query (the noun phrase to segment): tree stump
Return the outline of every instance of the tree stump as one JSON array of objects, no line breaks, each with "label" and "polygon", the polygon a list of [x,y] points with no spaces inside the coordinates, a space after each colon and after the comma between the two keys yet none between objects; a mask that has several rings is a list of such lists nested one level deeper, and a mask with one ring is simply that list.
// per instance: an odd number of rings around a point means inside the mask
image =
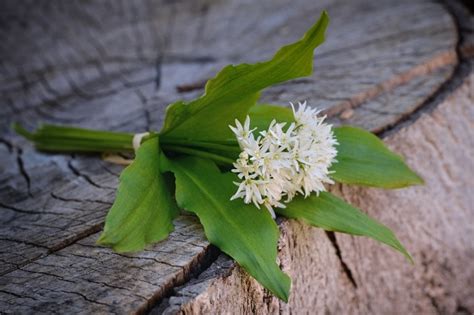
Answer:
[{"label": "tree stump", "polygon": [[[452,314],[474,314],[474,235],[473,160],[474,90],[472,69],[474,46],[473,17],[459,2],[371,0],[344,1],[270,0],[256,2],[232,1],[12,1],[0,3],[0,103],[0,309],[1,313],[151,313],[155,314],[248,313]],[[427,180],[425,186],[393,191],[339,186],[331,190],[392,228],[414,257],[415,265],[408,264],[402,256],[368,239],[324,232],[292,220],[280,220],[279,260],[282,267],[294,279],[289,304],[279,301],[241,270],[235,263],[208,243],[196,218],[186,214],[176,220],[176,229],[168,239],[141,252],[124,255],[94,244],[112,203],[122,167],[105,162],[98,156],[47,154],[35,151],[31,144],[12,133],[10,125],[14,120],[32,128],[40,122],[131,132],[160,129],[166,105],[178,99],[191,99],[203,93],[203,83],[226,64],[264,60],[282,45],[298,39],[325,8],[332,17],[326,43],[315,51],[314,75],[268,89],[262,96],[263,101],[283,105],[303,99],[325,111],[333,123],[356,125],[378,133],[393,150],[407,157],[407,162]]]}]

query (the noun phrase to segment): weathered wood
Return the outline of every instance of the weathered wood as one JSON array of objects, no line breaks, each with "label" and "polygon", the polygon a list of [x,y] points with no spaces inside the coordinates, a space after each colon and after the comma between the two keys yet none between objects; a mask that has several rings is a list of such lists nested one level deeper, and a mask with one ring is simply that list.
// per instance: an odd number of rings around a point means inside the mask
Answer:
[{"label": "weathered wood", "polygon": [[89,236],[59,251],[37,260],[4,275],[0,279],[0,291],[2,295],[2,311],[33,313],[54,313],[64,311],[63,304],[67,305],[68,313],[97,312],[114,312],[121,313],[125,310],[142,311],[147,309],[176,284],[181,283],[215,255],[216,250],[211,248],[204,236],[197,220],[191,217],[182,217],[176,221],[177,231],[173,232],[167,240],[160,243],[159,247],[133,254],[118,254],[105,248],[95,246],[96,235]]},{"label": "weathered wood", "polygon": [[[114,311],[127,312],[145,310],[170,293],[173,287],[186,281],[200,265],[209,265],[217,254],[205,240],[197,223],[189,218],[180,219],[171,238],[137,255],[123,256],[93,245],[113,198],[121,167],[101,161],[97,156],[69,156],[41,154],[9,130],[10,122],[19,121],[31,127],[42,121],[133,132],[159,128],[166,105],[178,99],[188,99],[200,94],[199,83],[210,77],[225,64],[266,59],[281,45],[295,40],[314,22],[322,9],[328,9],[332,19],[327,42],[315,52],[315,75],[269,89],[262,96],[263,101],[279,104],[305,99],[327,111],[335,123],[348,123],[379,131],[394,125],[425,104],[442,85],[449,81],[458,63],[456,49],[458,35],[454,21],[443,5],[429,1],[333,1],[325,3],[306,0],[294,1],[282,0],[245,3],[241,1],[207,1],[173,2],[166,1],[112,2],[4,2],[0,11],[0,85],[2,106],[0,106],[0,206],[2,210],[0,235],[0,310],[11,312],[55,312],[65,303],[74,312]],[[307,234],[318,241],[328,254],[319,258],[320,264],[312,272],[312,281],[326,279],[335,292],[345,287],[338,270],[328,273],[324,267],[339,263],[333,246],[321,231],[312,233],[306,227]],[[283,222],[283,231],[292,231],[287,226],[295,223]],[[246,283],[252,283],[244,274],[236,273]],[[186,85],[194,88],[183,91],[178,88]],[[402,226],[395,231],[403,234]]]}]

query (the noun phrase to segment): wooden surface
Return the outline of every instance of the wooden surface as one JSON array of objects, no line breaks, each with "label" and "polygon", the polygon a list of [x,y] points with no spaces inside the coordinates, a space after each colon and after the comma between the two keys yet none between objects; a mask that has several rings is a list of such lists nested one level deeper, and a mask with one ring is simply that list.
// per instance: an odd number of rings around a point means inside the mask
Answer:
[{"label": "wooden surface", "polygon": [[[134,255],[120,255],[94,244],[113,199],[121,167],[104,162],[97,156],[43,154],[35,151],[31,145],[11,132],[8,126],[16,120],[32,128],[40,122],[53,122],[87,127],[136,132],[159,129],[166,105],[178,99],[190,99],[202,93],[202,82],[211,77],[223,66],[230,63],[252,62],[268,58],[279,46],[297,39],[316,20],[321,10],[328,9],[331,19],[327,42],[316,50],[314,75],[272,88],[263,93],[262,101],[285,105],[289,101],[308,100],[310,104],[325,109],[335,123],[347,123],[380,132],[396,133],[401,124],[414,121],[423,108],[436,107],[436,96],[443,90],[450,94],[449,86],[471,69],[465,60],[472,57],[472,37],[469,32],[469,15],[440,3],[429,1],[272,1],[257,2],[249,1],[98,1],[94,2],[58,1],[3,1],[0,5],[0,212],[0,311],[13,313],[102,312],[176,311],[182,309],[176,299],[165,299],[195,276],[209,274],[218,266],[233,265],[207,242],[196,219],[190,216],[180,217],[169,239]],[[340,263],[333,244],[323,231],[311,236],[326,244],[327,260],[316,261],[322,266],[313,268],[314,282],[321,278],[339,291],[340,269],[333,271],[334,282],[322,267]],[[340,255],[356,255],[360,249],[341,244]],[[398,234],[404,235],[404,227],[398,224],[395,216],[386,216]],[[377,246],[372,246],[371,251],[396,257]],[[461,19],[466,39],[459,43]],[[359,269],[361,278],[367,265],[352,266]],[[243,273],[237,276],[249,281]],[[472,246],[466,254],[472,255]],[[409,249],[419,246],[416,242]]]}]

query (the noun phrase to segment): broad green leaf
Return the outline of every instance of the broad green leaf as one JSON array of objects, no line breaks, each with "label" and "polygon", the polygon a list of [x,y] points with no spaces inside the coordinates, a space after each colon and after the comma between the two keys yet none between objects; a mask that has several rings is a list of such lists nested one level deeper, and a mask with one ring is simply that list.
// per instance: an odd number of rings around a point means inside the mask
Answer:
[{"label": "broad green leaf", "polygon": [[250,108],[248,115],[250,116],[252,128],[257,128],[258,131],[267,130],[272,120],[276,120],[278,122],[286,122],[290,123],[294,120],[294,116],[292,110],[286,107],[279,106],[266,104],[256,104]]},{"label": "broad green leaf", "polygon": [[298,42],[280,48],[271,60],[254,64],[229,65],[222,69],[215,78],[209,80],[206,86],[204,95],[197,99],[188,103],[180,101],[169,106],[167,110],[164,125],[161,134],[166,137],[171,138],[202,140],[207,140],[233,138],[227,125],[233,124],[235,119],[243,120],[250,107],[255,104],[259,96],[259,92],[266,87],[292,79],[310,75],[313,69],[313,50],[324,41],[324,34],[329,21],[327,13],[323,12],[320,18]]},{"label": "broad green leaf", "polygon": [[107,216],[103,233],[97,242],[111,247],[118,252],[125,252],[142,250],[148,244],[165,239],[173,229],[172,221],[178,213],[178,209],[168,188],[164,175],[160,173],[160,159],[162,155],[160,151],[157,136],[142,143],[132,164],[123,171],[120,177],[120,183],[115,201]]},{"label": "broad green leaf", "polygon": [[338,162],[333,164],[331,177],[337,181],[344,183],[379,187],[386,188],[400,188],[417,184],[423,184],[423,180],[406,165],[400,156],[390,151],[379,138],[371,133],[361,129],[352,127],[339,127],[334,130],[337,139],[339,143],[337,147],[338,152],[337,157]]},{"label": "broad green leaf", "polygon": [[176,180],[176,198],[179,206],[189,211],[195,212],[204,227],[205,233],[209,241],[236,260],[244,269],[265,287],[271,291],[282,300],[287,301],[290,287],[290,278],[280,270],[276,262],[279,230],[274,221],[266,210],[260,210],[251,205],[244,204],[241,200],[229,201],[237,187],[232,182],[236,180],[235,175],[230,173],[221,173],[215,164],[211,161],[193,157],[179,159],[166,161],[167,168],[175,174]]},{"label": "broad green leaf", "polygon": [[285,209],[277,209],[278,213],[289,218],[301,219],[313,226],[322,228],[326,230],[345,233],[354,235],[370,237],[389,246],[402,253],[408,260],[412,262],[412,258],[390,229],[374,220],[369,217],[358,209],[348,204],[342,200],[326,192],[322,192],[319,196],[312,195],[307,198],[299,196],[291,201]]}]

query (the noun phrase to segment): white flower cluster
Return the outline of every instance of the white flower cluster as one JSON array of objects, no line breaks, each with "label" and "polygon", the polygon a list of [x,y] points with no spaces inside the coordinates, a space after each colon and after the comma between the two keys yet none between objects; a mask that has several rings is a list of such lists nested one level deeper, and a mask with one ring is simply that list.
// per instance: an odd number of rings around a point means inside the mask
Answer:
[{"label": "white flower cluster", "polygon": [[319,112],[304,103],[300,103],[297,111],[291,102],[293,110],[295,121],[286,128],[287,124],[272,121],[267,131],[260,132],[256,139],[254,133],[255,129],[250,130],[250,119],[248,115],[243,125],[236,119],[236,127],[230,126],[236,136],[242,151],[234,165],[233,172],[237,173],[242,182],[236,183],[238,189],[231,199],[243,198],[245,203],[253,203],[259,208],[263,204],[275,218],[274,207],[286,208],[283,202],[289,202],[297,193],[304,194],[306,198],[312,191],[318,193],[325,190],[324,183],[331,184],[335,183],[329,178],[329,168],[334,161],[338,150],[334,147],[338,144],[333,134],[332,126],[323,122],[325,117],[318,117]]}]

